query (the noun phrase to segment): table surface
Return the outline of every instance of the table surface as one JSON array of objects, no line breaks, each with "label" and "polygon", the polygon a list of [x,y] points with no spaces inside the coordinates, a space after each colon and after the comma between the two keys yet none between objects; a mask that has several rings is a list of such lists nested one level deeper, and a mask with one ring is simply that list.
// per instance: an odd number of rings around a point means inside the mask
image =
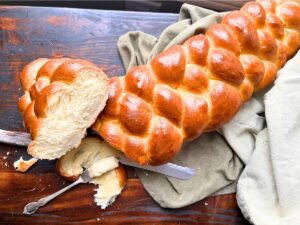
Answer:
[{"label": "table surface", "polygon": [[[18,74],[27,63],[39,57],[61,57],[65,56],[90,60],[101,68],[110,76],[125,74],[116,46],[117,38],[128,31],[139,30],[158,36],[164,28],[176,21],[178,15],[171,14],[109,11],[79,9],[0,6],[0,128],[13,131],[24,131],[20,115],[17,110],[17,102],[22,93],[19,82]],[[56,199],[31,216],[22,215],[24,205],[29,202],[53,193],[68,184],[58,173],[55,169],[55,161],[41,161],[25,174],[16,172],[13,167],[13,162],[21,156],[27,156],[25,148],[0,144],[0,224],[33,224],[96,224],[100,223],[119,224],[193,224],[248,225],[238,208],[234,194],[210,197],[188,207],[174,210],[160,208],[146,192],[132,169],[127,168],[128,174],[127,184],[124,190],[113,205],[108,207],[105,211],[96,206],[93,199],[95,185],[89,184],[80,185]]]}]

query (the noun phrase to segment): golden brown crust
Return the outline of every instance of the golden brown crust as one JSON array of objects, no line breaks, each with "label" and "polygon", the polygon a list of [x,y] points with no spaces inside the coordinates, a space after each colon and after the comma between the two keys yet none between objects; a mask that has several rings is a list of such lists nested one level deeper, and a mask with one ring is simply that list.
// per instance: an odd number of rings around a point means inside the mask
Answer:
[{"label": "golden brown crust", "polygon": [[126,182],[126,172],[124,166],[120,164],[118,168],[115,169],[116,174],[119,182],[120,188],[123,188],[125,186]]},{"label": "golden brown crust", "polygon": [[81,174],[75,175],[70,174],[67,170],[66,172],[63,167],[60,159],[56,161],[56,169],[60,174],[62,176],[67,180],[70,181],[74,181],[78,179],[80,175]]},{"label": "golden brown crust", "polygon": [[142,98],[148,101],[152,101],[153,93],[155,85],[155,81],[151,74],[146,66],[143,66],[139,68],[135,67],[129,71],[126,77],[125,78],[125,89],[129,92],[133,93]]},{"label": "golden brown crust", "polygon": [[223,18],[223,19],[221,23],[227,27],[233,34],[233,35],[238,42],[240,46],[241,50],[241,53],[246,54],[248,53],[257,54],[260,48],[259,40],[255,25],[245,14],[240,11],[234,11],[229,13]]},{"label": "golden brown crust", "polygon": [[154,126],[151,132],[149,137],[148,148],[148,156],[149,164],[156,165],[165,163],[169,161],[169,157],[176,155],[180,148],[182,144],[182,136],[179,130],[175,125],[171,123],[166,119],[162,117],[158,117],[154,122]]},{"label": "golden brown crust", "polygon": [[24,95],[20,97],[18,104],[18,108],[21,113],[23,114],[26,109],[31,102],[31,98],[29,94],[27,93],[25,94]]},{"label": "golden brown crust", "polygon": [[[111,91],[105,111],[99,117],[93,127],[106,141],[116,148],[122,151],[130,158],[142,164],[159,164],[164,163],[172,159],[180,149],[182,142],[196,138],[204,132],[215,130],[231,119],[239,109],[242,103],[250,98],[254,91],[264,88],[275,79],[277,71],[285,64],[286,60],[294,55],[300,46],[300,0],[277,1],[271,0],[257,0],[259,1],[246,3],[240,11],[234,11],[226,14],[221,23],[211,26],[206,33],[191,37],[181,45],[173,46],[154,57],[148,65],[138,66],[130,70],[125,77],[113,78],[111,82]],[[128,95],[133,100],[128,103]]]},{"label": "golden brown crust", "polygon": [[187,50],[189,53],[187,56],[189,60],[190,61],[195,64],[203,66],[205,66],[206,62],[207,54],[208,56],[209,43],[206,36],[205,36],[201,34],[196,36],[195,36],[188,39],[183,45]]},{"label": "golden brown crust", "polygon": [[34,109],[35,101],[32,101],[28,106],[25,111],[24,114],[24,120],[25,128],[31,132],[31,136],[32,134],[31,130],[35,128],[33,127],[38,123],[38,119],[35,114]]},{"label": "golden brown crust", "polygon": [[184,51],[181,46],[177,45],[176,45],[164,51],[153,59],[152,61],[151,59],[151,66],[157,80],[164,83],[168,83],[171,87],[176,88],[180,85],[184,76],[184,74],[186,63],[186,57]]},{"label": "golden brown crust", "polygon": [[63,61],[57,68],[51,77],[51,82],[63,82],[69,84],[73,82],[76,77],[79,70],[85,67],[93,68],[97,69],[97,67],[93,64],[87,61],[78,59],[71,59],[67,60],[63,60]]},{"label": "golden brown crust", "polygon": [[138,98],[133,95],[127,94],[122,99],[120,103],[119,115],[121,124],[129,131],[136,134],[140,134],[143,135],[149,128],[151,120],[152,112],[152,111],[148,104],[147,104],[139,98]]},{"label": "golden brown crust", "polygon": [[178,126],[181,120],[182,112],[183,108],[183,104],[181,96],[175,91],[172,89],[163,85],[157,85],[155,95],[153,102],[153,106],[157,114],[166,118],[170,120],[170,121]]},{"label": "golden brown crust", "polygon": [[20,79],[22,87],[25,92],[28,91],[35,82],[36,77],[37,73],[44,63],[46,63],[48,59],[42,58],[40,58],[32,62],[25,66],[23,70],[20,75]]},{"label": "golden brown crust", "polygon": [[34,112],[37,117],[42,118],[46,117],[47,110],[48,106],[48,102],[50,99],[49,97],[65,89],[67,85],[66,85],[62,83],[51,83],[51,84],[42,89],[38,95],[37,96],[35,100],[34,108]]},{"label": "golden brown crust", "polygon": [[202,98],[196,95],[192,94],[188,94],[184,96],[183,100],[185,104],[185,112],[184,117],[182,122],[182,126],[184,130],[184,139],[189,140],[191,140],[197,137],[203,132],[206,127],[208,123],[209,118],[208,115],[208,106],[205,100]]},{"label": "golden brown crust", "polygon": [[185,88],[191,92],[196,93],[200,93],[198,94],[204,93],[208,90],[209,84],[209,79],[207,75],[200,67],[193,65],[188,65],[186,69],[185,74],[182,85]]},{"label": "golden brown crust", "polygon": [[228,84],[218,81],[216,81],[212,88],[209,96],[210,98],[210,115],[209,122],[205,130],[207,132],[216,130],[218,128],[231,119],[239,109],[242,103],[241,95],[237,92],[235,88]]}]

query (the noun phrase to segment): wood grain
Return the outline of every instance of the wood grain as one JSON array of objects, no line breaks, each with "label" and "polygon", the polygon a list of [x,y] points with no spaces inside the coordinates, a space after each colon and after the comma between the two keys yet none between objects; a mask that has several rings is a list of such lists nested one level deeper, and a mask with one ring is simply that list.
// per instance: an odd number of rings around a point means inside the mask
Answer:
[{"label": "wood grain", "polygon": [[[20,115],[17,110],[17,101],[21,93],[18,74],[27,63],[39,57],[59,57],[66,56],[87,59],[98,65],[110,76],[125,74],[117,51],[116,44],[118,37],[128,31],[139,30],[158,36],[164,28],[177,20],[177,14],[142,13],[77,9],[0,6],[0,129],[15,131],[24,131]],[[7,224],[11,225],[20,224],[99,224],[193,224],[244,225],[248,224],[243,218],[237,206],[234,194],[221,196],[211,197],[185,208],[173,210],[160,208],[145,191],[132,169],[128,168],[128,183],[122,194],[113,205],[104,211],[93,203],[94,185],[81,185],[66,193],[41,209],[35,214],[31,216],[21,215],[25,204],[58,190],[67,184],[55,170],[55,161],[41,161],[25,174],[17,173],[13,167],[13,162],[21,156],[26,154],[24,148],[0,144],[0,224]]]}]

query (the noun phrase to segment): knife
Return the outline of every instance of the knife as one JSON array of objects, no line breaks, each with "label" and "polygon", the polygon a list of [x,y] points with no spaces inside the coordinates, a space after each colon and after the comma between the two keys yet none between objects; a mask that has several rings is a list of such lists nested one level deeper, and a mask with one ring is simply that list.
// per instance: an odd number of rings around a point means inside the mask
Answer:
[{"label": "knife", "polygon": [[179,179],[184,180],[188,180],[192,178],[195,174],[195,169],[194,169],[187,167],[180,166],[172,163],[168,163],[161,165],[157,166],[145,165],[146,166],[141,165],[129,160],[123,156],[122,157],[118,156],[119,161],[123,164],[137,168],[143,169],[146,170],[151,171],[162,174]]},{"label": "knife", "polygon": [[[118,152],[117,156],[120,162],[123,164],[134,167],[163,174],[169,176],[179,179],[183,180],[187,180],[192,178],[195,174],[195,169],[187,167],[180,166],[172,163],[167,163],[162,165],[156,166],[145,165],[141,165],[129,160],[120,152]],[[31,141],[31,139],[30,134],[22,132],[16,132],[8,131],[0,129],[0,143],[4,143],[9,144],[20,146],[27,147]]]},{"label": "knife", "polygon": [[14,145],[19,146],[27,147],[31,141],[31,137],[29,133],[20,132],[16,132],[8,131],[0,129],[0,141],[1,143],[10,144]]}]

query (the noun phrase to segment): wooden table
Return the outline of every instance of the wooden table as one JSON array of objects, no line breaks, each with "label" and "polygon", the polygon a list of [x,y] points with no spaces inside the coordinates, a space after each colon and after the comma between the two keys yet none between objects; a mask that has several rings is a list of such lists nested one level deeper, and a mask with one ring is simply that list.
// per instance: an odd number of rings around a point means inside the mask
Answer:
[{"label": "wooden table", "polygon": [[[110,76],[125,74],[117,51],[116,43],[119,36],[131,30],[140,30],[158,36],[164,28],[177,20],[177,14],[142,13],[110,11],[104,11],[58,8],[45,8],[1,6],[0,12],[0,128],[15,131],[24,131],[21,118],[17,110],[17,100],[21,93],[18,75],[22,68],[29,62],[39,57],[59,57],[66,56],[87,59],[98,65]],[[211,224],[225,225],[248,224],[243,218],[237,206],[234,194],[211,197],[185,208],[174,210],[160,208],[145,191],[133,171],[128,168],[128,179],[126,188],[113,205],[104,211],[97,207],[93,201],[94,185],[90,184],[80,185],[56,199],[33,215],[29,216],[22,215],[23,208],[26,203],[38,199],[62,188],[68,183],[55,171],[55,162],[45,161],[40,162],[24,174],[16,172],[13,167],[13,162],[21,156],[26,154],[26,149],[8,145],[0,144],[0,224],[7,224],[11,225],[20,224],[96,224],[100,223],[119,224]]]}]

